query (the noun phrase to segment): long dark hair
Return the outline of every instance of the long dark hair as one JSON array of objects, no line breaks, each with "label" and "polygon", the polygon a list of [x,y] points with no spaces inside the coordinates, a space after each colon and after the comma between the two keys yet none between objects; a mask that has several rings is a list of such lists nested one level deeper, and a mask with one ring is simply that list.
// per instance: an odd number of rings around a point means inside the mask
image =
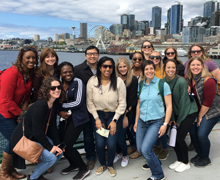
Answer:
[{"label": "long dark hair", "polygon": [[98,61],[97,66],[97,73],[96,75],[98,79],[98,86],[97,86],[98,88],[101,84],[101,73],[100,69],[103,63],[107,61],[111,61],[112,65],[114,66],[113,69],[112,73],[110,77],[110,82],[111,80],[110,87],[111,88],[113,88],[114,92],[117,88],[117,79],[115,71],[115,63],[113,59],[109,57],[105,56],[103,57]]}]

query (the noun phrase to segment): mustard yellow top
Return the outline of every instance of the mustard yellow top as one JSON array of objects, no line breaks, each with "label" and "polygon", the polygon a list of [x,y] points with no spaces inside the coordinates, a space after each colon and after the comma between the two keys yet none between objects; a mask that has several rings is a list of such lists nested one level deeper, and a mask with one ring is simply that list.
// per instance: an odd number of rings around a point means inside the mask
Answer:
[{"label": "mustard yellow top", "polygon": [[163,79],[165,76],[165,71],[163,77],[161,74],[161,69],[160,68],[156,68],[155,72],[155,76],[160,79]]}]

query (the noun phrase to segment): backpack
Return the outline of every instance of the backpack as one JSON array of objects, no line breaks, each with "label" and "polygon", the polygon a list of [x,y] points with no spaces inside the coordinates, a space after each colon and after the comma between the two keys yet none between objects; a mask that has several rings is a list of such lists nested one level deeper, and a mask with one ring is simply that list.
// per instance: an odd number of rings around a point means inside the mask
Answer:
[{"label": "backpack", "polygon": [[203,84],[204,86],[206,82],[209,78],[210,78],[214,79],[216,82],[216,92],[214,92],[218,95],[220,95],[220,82],[217,81],[217,78],[216,80],[213,74],[212,76],[208,76],[204,79]]}]

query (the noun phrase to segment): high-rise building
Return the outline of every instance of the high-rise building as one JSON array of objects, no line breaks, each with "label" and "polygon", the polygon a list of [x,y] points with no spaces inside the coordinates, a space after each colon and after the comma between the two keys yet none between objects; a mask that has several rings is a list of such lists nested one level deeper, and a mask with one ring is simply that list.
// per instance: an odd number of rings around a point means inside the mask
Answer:
[{"label": "high-rise building", "polygon": [[206,35],[206,29],[204,27],[196,26],[191,26],[189,29],[189,43],[203,43],[203,40]]},{"label": "high-rise building", "polygon": [[54,41],[59,41],[59,35],[58,34],[54,34],[54,39],[53,37]]},{"label": "high-rise building", "polygon": [[160,29],[161,27],[161,15],[162,11],[161,7],[156,6],[152,8],[152,27],[154,27],[156,29]]},{"label": "high-rise building", "polygon": [[169,17],[167,18],[168,28],[170,25],[170,31],[169,29],[168,34],[180,34],[178,33],[182,32],[183,22],[182,16],[183,12],[183,6],[180,2],[176,2],[170,9],[169,11],[168,9],[168,13]]},{"label": "high-rise building", "polygon": [[125,29],[129,29],[128,15],[127,14],[123,14],[122,16],[121,14],[121,21],[122,29],[124,30]]},{"label": "high-rise building", "polygon": [[115,36],[119,35],[120,37],[122,34],[122,25],[120,24],[114,24],[114,28]]},{"label": "high-rise building", "polygon": [[211,21],[211,26],[220,26],[220,12],[212,12]]},{"label": "high-rise building", "polygon": [[109,29],[111,30],[109,31],[113,34],[115,34],[114,29],[114,24],[112,24]]},{"label": "high-rise building", "polygon": [[80,37],[84,39],[87,39],[87,23],[80,23]]},{"label": "high-rise building", "polygon": [[203,17],[207,17],[211,18],[212,11],[213,12],[215,12],[219,11],[219,2],[218,2],[215,0],[211,0],[204,3]]},{"label": "high-rise building", "polygon": [[135,30],[135,15],[133,14],[129,14],[128,17],[128,21],[129,29],[132,33],[133,30]]},{"label": "high-rise building", "polygon": [[64,39],[70,39],[70,34],[69,33],[65,33],[64,35]]},{"label": "high-rise building", "polygon": [[34,41],[39,41],[40,39],[40,35],[36,34],[34,36]]},{"label": "high-rise building", "polygon": [[167,31],[167,35],[171,33],[170,30],[170,17],[171,9],[170,7],[167,11],[167,21],[166,25]]},{"label": "high-rise building", "polygon": [[182,32],[182,44],[188,44],[189,42],[189,28],[191,27],[185,26],[184,25]]}]

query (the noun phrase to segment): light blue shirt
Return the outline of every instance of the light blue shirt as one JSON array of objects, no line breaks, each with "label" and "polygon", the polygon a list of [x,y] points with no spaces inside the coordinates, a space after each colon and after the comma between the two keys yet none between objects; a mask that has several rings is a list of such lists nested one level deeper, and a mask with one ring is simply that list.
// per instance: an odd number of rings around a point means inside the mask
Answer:
[{"label": "light blue shirt", "polygon": [[[141,91],[140,98],[140,107],[139,105],[140,113],[140,119],[141,119],[146,122],[146,121],[159,119],[165,117],[165,115],[164,104],[160,94],[159,95],[159,91],[158,84],[160,79],[154,76],[153,80],[151,81],[149,85],[145,83],[145,79],[144,82],[143,87]],[[164,83],[164,96],[171,94],[170,88],[168,84],[165,81]]]}]

